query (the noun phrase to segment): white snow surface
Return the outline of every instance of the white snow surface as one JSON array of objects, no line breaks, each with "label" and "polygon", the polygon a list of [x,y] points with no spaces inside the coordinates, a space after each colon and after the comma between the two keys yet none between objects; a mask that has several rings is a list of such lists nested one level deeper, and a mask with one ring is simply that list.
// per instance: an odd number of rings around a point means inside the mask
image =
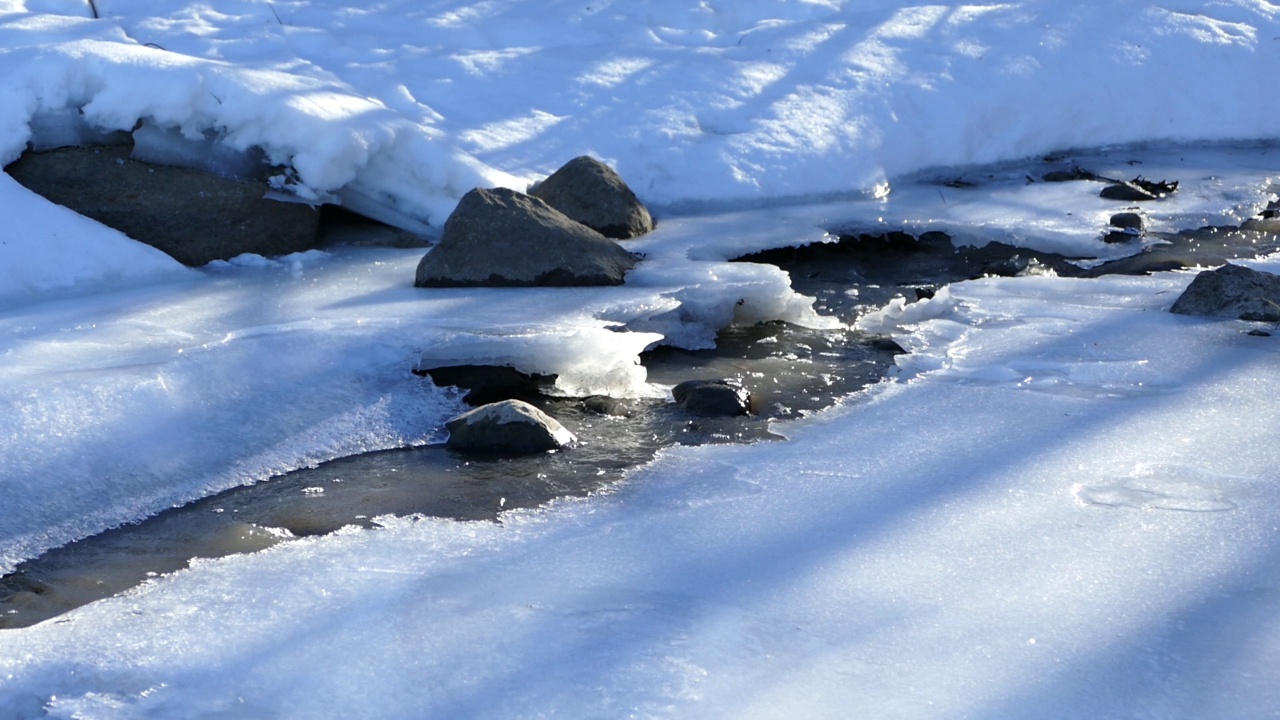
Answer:
[{"label": "white snow surface", "polygon": [[[194,269],[0,180],[0,573],[50,548],[229,487],[363,451],[435,442],[460,402],[409,371],[471,360],[558,374],[565,394],[655,395],[635,357],[655,341],[704,348],[720,326],[771,319],[828,326],[772,267],[724,261],[748,251],[823,241],[832,228],[946,229],[960,242],[1002,241],[1096,259],[1129,252],[1098,240],[1111,206],[1088,184],[1025,183],[1025,159],[1077,147],[1080,164],[1108,175],[1180,179],[1181,192],[1144,212],[1155,229],[1238,222],[1275,197],[1280,7],[1265,0],[962,4],[801,0],[601,2],[390,0],[358,8],[321,0],[139,1],[75,0],[0,0],[0,163],[14,159],[58,118],[83,117],[72,133],[150,129],[291,167],[280,183],[303,197],[361,203],[437,229],[462,193],[479,184],[521,188],[584,152],[611,162],[658,215],[659,230],[627,246],[646,255],[621,288],[424,290],[411,287],[420,251],[339,247],[275,259],[250,256]],[[896,303],[859,321],[906,346],[895,377],[810,420],[778,427],[788,443],[669,449],[607,493],[504,514],[498,525],[403,517],[194,566],[26,630],[0,630],[0,718],[627,717],[1280,718],[1280,491],[1276,476],[1280,345],[1237,322],[1164,313],[1192,274],[1094,280],[1032,277],[959,282],[924,303]],[[938,185],[950,177],[979,181],[973,190]],[[1280,258],[1250,264],[1280,272]]]}]

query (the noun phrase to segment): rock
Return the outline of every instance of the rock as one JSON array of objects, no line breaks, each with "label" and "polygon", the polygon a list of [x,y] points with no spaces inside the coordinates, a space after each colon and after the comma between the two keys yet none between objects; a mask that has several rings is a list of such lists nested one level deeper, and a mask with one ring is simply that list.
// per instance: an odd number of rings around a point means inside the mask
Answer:
[{"label": "rock", "polygon": [[1253,321],[1280,322],[1280,276],[1236,265],[1228,264],[1218,269],[1199,273],[1171,308],[1171,312],[1179,314],[1230,317]]},{"label": "rock", "polygon": [[1110,226],[1122,229],[1133,229],[1139,231],[1144,230],[1144,222],[1141,214],[1133,212],[1123,212],[1112,215],[1109,222]]},{"label": "rock", "polygon": [[509,366],[466,365],[414,369],[415,374],[428,376],[437,387],[452,386],[468,391],[463,399],[469,405],[476,406],[513,398],[534,397],[543,393],[544,389],[554,386],[556,375],[532,374],[524,373]]},{"label": "rock", "polygon": [[1176,192],[1179,185],[1178,181],[1152,181],[1139,176],[1129,181],[1114,181],[1100,192],[1100,196],[1107,199],[1126,201],[1146,201],[1160,199]]},{"label": "rock", "polygon": [[693,380],[680,383],[673,388],[672,393],[677,403],[688,412],[706,417],[727,416],[736,416],[749,414],[751,405],[751,396],[745,388],[725,380]]},{"label": "rock", "polygon": [[465,195],[445,223],[440,241],[418,264],[415,285],[419,287],[534,286],[622,285],[625,273],[638,262],[634,256],[609,239],[561,214],[539,199],[505,188],[473,190]]},{"label": "rock", "polygon": [[649,212],[616,172],[604,163],[587,156],[581,156],[567,163],[530,192],[570,218],[591,228],[607,237],[621,239],[637,237],[653,230],[654,224]]},{"label": "rock", "polygon": [[1113,244],[1127,242],[1141,238],[1141,233],[1131,229],[1118,229],[1107,232],[1102,238],[1105,243]]},{"label": "rock", "polygon": [[618,417],[631,417],[633,413],[631,405],[623,400],[601,395],[595,395],[583,399],[583,407],[587,412],[598,415]]},{"label": "rock", "polygon": [[1104,187],[1099,194],[1101,198],[1130,202],[1140,202],[1158,199],[1156,195],[1131,182],[1117,182]]},{"label": "rock", "polygon": [[183,263],[194,266],[247,253],[271,256],[303,251],[313,247],[317,240],[318,211],[309,205],[268,200],[264,197],[269,189],[265,182],[233,180],[194,169],[153,165],[132,159],[129,145],[90,147],[68,147],[41,153],[28,153],[5,169],[17,181],[42,196],[159,249]]},{"label": "rock", "polygon": [[1100,178],[1094,173],[1074,165],[1071,169],[1052,171],[1043,175],[1041,179],[1045,182],[1053,183],[1086,180],[1096,180]]},{"label": "rock", "polygon": [[473,409],[447,422],[446,426],[450,432],[448,446],[460,450],[502,453],[536,453],[561,448],[575,441],[575,436],[557,421],[528,403],[517,400],[506,400]]}]

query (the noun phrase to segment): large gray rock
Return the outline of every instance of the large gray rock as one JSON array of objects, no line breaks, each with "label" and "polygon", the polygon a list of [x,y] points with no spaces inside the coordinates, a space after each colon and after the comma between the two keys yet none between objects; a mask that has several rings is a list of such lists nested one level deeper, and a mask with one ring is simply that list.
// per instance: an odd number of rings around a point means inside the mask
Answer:
[{"label": "large gray rock", "polygon": [[309,205],[274,201],[264,198],[269,189],[265,182],[232,180],[195,169],[154,165],[132,159],[129,145],[86,147],[68,147],[41,153],[28,153],[4,169],[20,183],[48,199],[159,249],[186,265],[198,265],[243,254],[281,255],[310,249],[317,240],[318,211]]},{"label": "large gray rock", "polygon": [[621,239],[633,238],[653,230],[654,224],[650,213],[616,172],[604,163],[587,156],[581,156],[570,161],[529,192],[572,219],[593,229],[607,237]]},{"label": "large gray rock", "polygon": [[581,286],[622,284],[625,273],[638,262],[634,256],[609,239],[554,210],[541,200],[509,189],[474,189],[465,195],[445,223],[440,241],[419,263],[414,284],[420,287],[506,286]]},{"label": "large gray rock", "polygon": [[1254,321],[1280,322],[1280,276],[1236,265],[1228,264],[1218,269],[1199,273],[1171,308],[1171,312],[1180,314],[1228,317]]},{"label": "large gray rock", "polygon": [[446,426],[451,433],[447,445],[459,450],[500,453],[534,453],[561,448],[575,441],[575,436],[557,421],[529,404],[518,400],[506,400],[473,409],[447,422]]}]

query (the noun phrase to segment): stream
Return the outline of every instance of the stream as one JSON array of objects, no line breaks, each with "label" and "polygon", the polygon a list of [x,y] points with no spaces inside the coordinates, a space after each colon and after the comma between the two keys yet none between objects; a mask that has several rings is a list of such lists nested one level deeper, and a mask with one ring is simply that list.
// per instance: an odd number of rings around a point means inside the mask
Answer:
[{"label": "stream", "polygon": [[[344,458],[224,492],[67,545],[25,562],[0,580],[0,628],[25,627],[187,566],[190,560],[257,551],[293,538],[326,534],[348,525],[375,527],[379,516],[416,514],[473,521],[499,521],[501,511],[541,505],[557,497],[585,495],[604,488],[669,445],[779,441],[771,425],[820,411],[887,376],[900,349],[890,340],[849,330],[813,330],[777,322],[721,330],[714,350],[691,351],[662,347],[641,356],[651,383],[669,386],[691,379],[734,380],[752,392],[754,415],[729,418],[695,417],[667,400],[621,400],[604,403],[525,392],[518,395],[553,416],[580,439],[568,450],[522,457],[491,457],[460,454],[441,445],[379,452]],[[980,248],[957,248],[943,232],[848,234],[837,242],[755,253],[740,260],[776,264],[790,273],[794,290],[815,298],[815,309],[847,323],[897,296],[922,299],[944,284],[987,275],[1012,275],[1048,272],[1087,278],[1112,273],[1140,273],[1198,264],[1208,265],[1280,250],[1280,233],[1247,224],[1243,227],[1191,229],[1165,235],[1138,255],[1091,267],[1060,256],[993,243]]]}]

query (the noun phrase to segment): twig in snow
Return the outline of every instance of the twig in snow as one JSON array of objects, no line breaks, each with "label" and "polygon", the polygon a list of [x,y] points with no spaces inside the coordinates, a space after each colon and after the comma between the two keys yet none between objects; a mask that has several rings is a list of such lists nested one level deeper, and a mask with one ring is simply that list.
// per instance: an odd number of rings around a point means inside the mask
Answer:
[{"label": "twig in snow", "polygon": [[283,27],[283,23],[278,13],[271,2],[267,2],[268,6],[278,23]]},{"label": "twig in snow", "polygon": [[98,19],[100,18],[98,10],[96,6],[95,0],[87,0],[92,12],[93,19]]}]

